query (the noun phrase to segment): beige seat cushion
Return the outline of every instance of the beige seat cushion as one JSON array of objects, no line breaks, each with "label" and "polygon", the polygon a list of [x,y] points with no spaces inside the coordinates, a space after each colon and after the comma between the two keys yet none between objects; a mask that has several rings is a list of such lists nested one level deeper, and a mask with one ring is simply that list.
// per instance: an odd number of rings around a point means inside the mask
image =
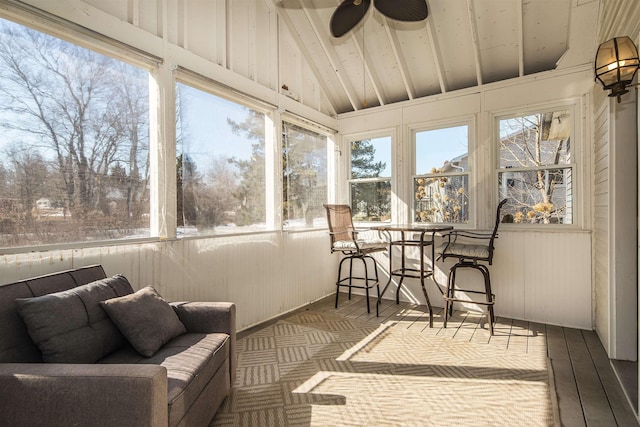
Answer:
[{"label": "beige seat cushion", "polygon": [[[381,239],[357,239],[357,244],[360,249],[387,249],[387,242]],[[343,251],[348,250],[357,250],[355,243],[351,240],[334,241],[333,248],[335,250]]]},{"label": "beige seat cushion", "polygon": [[436,251],[440,254],[448,256],[455,256],[473,258],[489,258],[489,247],[486,245],[482,245],[459,243],[450,243],[447,248],[447,243],[442,243],[444,244],[439,245]]}]

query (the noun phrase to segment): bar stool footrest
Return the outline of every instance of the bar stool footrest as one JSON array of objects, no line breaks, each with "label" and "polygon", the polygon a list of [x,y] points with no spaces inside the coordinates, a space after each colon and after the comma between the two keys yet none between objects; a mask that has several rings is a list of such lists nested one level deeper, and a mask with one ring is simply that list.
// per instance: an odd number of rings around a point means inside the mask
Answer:
[{"label": "bar stool footrest", "polygon": [[[483,305],[495,305],[495,294],[491,293],[491,301],[483,301],[465,300],[454,297],[450,297],[443,293],[442,295],[444,300],[451,302],[455,302],[468,303]],[[459,289],[455,289],[455,293],[456,292],[472,293],[482,295],[486,295],[486,293],[481,291],[471,290]]]},{"label": "bar stool footrest", "polygon": [[[366,280],[368,281],[367,285],[361,284],[363,285],[352,284],[347,283],[351,279],[352,280],[359,280],[363,281],[366,279],[363,277],[347,277],[342,279],[336,283],[337,286],[350,287],[354,288],[361,289],[373,288],[379,284],[379,280],[372,279],[370,278]],[[346,283],[342,283],[346,281]]]}]

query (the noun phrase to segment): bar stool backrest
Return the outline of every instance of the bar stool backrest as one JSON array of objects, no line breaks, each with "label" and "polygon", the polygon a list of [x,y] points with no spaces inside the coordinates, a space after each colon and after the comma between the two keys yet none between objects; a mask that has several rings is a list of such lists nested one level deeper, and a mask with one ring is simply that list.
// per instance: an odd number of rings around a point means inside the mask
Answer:
[{"label": "bar stool backrest", "polygon": [[348,241],[353,240],[353,231],[354,229],[351,209],[349,205],[325,204],[324,205],[327,215],[327,220],[330,233],[332,251],[336,241]]},{"label": "bar stool backrest", "polygon": [[488,260],[491,265],[494,248],[494,241],[497,236],[498,226],[499,228],[500,221],[501,215],[500,217],[501,210],[506,203],[507,203],[508,199],[504,198],[499,204],[496,211],[496,216],[494,228],[490,239],[489,246],[489,255]]}]

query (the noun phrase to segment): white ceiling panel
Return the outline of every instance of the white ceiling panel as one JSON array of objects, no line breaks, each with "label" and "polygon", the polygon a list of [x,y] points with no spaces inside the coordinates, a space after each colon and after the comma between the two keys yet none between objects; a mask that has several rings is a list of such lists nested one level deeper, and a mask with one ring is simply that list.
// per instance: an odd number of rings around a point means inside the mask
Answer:
[{"label": "white ceiling panel", "polygon": [[395,22],[383,17],[372,6],[361,23],[341,38],[334,38],[329,31],[330,16],[342,0],[270,0],[278,14],[280,24],[287,28],[325,92],[324,96],[338,114],[476,86],[534,73],[556,69],[559,59],[571,49],[566,67],[590,63],[596,46],[595,31],[587,32],[579,25],[582,21],[591,26],[597,19],[599,0],[559,0],[426,0],[430,15],[425,21],[414,23]]},{"label": "white ceiling panel", "polygon": [[570,13],[572,0],[523,0],[523,24],[524,68],[525,74],[529,74],[554,69],[556,63],[568,48]]},{"label": "white ceiling panel", "polygon": [[519,9],[518,5],[519,1],[489,0],[474,0],[473,5],[477,34],[483,84],[511,78],[519,77],[519,55],[521,42],[518,17]]},{"label": "white ceiling panel", "polygon": [[394,31],[398,39],[400,50],[400,55],[403,59],[405,63],[405,71],[408,75],[411,83],[411,88],[415,97],[422,97],[437,94],[441,92],[437,69],[434,65],[436,61],[428,31],[427,32],[426,25],[412,31]]},{"label": "white ceiling panel", "polygon": [[477,79],[474,49],[471,30],[469,22],[467,1],[430,0],[430,19],[432,19],[438,44],[440,48],[445,76],[446,91],[450,91],[469,87],[477,85]]}]

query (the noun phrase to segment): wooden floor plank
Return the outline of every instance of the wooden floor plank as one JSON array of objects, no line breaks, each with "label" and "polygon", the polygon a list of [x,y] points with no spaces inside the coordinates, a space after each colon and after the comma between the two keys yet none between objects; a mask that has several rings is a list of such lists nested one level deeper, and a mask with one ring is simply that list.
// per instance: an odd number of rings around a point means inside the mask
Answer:
[{"label": "wooden floor plank", "polygon": [[580,398],[569,353],[562,328],[557,326],[546,325],[548,353],[551,360],[558,403],[559,412],[561,420],[564,426],[569,427],[581,427],[586,426]]},{"label": "wooden floor plank", "polygon": [[568,349],[574,371],[575,378],[587,426],[616,426],[616,421],[594,364],[583,337],[582,330],[564,328],[564,331]]},{"label": "wooden floor plank", "polygon": [[438,308],[434,308],[434,316],[433,327],[430,327],[429,322],[429,313],[425,311],[419,320],[414,323],[408,330],[418,331],[425,335],[430,336],[435,336],[439,334],[443,328],[443,324],[442,320],[441,315],[442,314],[435,310],[442,310]]},{"label": "wooden floor plank", "polygon": [[616,376],[612,368],[608,357],[595,332],[591,331],[583,331],[582,333],[587,346],[609,402],[615,419],[618,426],[630,426],[635,424],[636,420],[628,403],[621,389],[618,385]]},{"label": "wooden floor plank", "polygon": [[512,351],[516,351],[518,353],[527,353],[527,349],[529,330],[529,326],[528,322],[520,320],[513,320],[512,324],[511,333],[509,339],[508,345],[508,349]]},{"label": "wooden floor plank", "polygon": [[429,316],[425,306],[422,306],[415,304],[408,305],[402,310],[403,314],[402,323],[401,327],[411,330],[417,330],[421,331],[428,324],[429,320]]},{"label": "wooden floor plank", "polygon": [[448,317],[447,324],[447,328],[442,328],[436,333],[440,337],[447,337],[451,338],[455,336],[458,331],[458,329],[462,324],[467,316],[467,312],[456,310],[454,310],[453,315]]},{"label": "wooden floor plank", "polygon": [[481,314],[477,313],[468,313],[463,322],[458,329],[457,333],[455,335],[455,339],[460,340],[467,341],[471,341],[479,326],[482,316]]},{"label": "wooden floor plank", "polygon": [[548,355],[547,348],[546,325],[534,322],[529,322],[529,333],[527,343],[527,352],[536,354],[543,353]]},{"label": "wooden floor plank", "polygon": [[505,318],[501,317],[497,317],[494,324],[494,335],[490,337],[489,341],[489,345],[499,348],[503,349],[507,349],[510,337],[512,326],[512,319]]}]

